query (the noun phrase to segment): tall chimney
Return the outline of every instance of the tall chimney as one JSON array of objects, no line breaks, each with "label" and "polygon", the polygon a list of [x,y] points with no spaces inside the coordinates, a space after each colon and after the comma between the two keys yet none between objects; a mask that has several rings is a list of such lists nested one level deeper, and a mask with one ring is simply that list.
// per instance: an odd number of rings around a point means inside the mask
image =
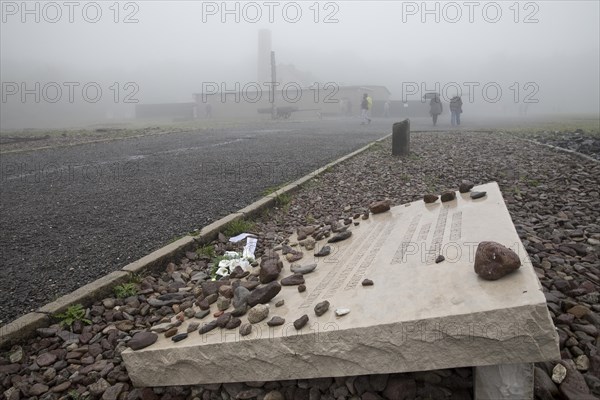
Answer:
[{"label": "tall chimney", "polygon": [[265,82],[271,82],[271,34],[270,30],[266,29],[260,29],[258,33],[258,51],[257,74],[257,83],[262,86]]}]

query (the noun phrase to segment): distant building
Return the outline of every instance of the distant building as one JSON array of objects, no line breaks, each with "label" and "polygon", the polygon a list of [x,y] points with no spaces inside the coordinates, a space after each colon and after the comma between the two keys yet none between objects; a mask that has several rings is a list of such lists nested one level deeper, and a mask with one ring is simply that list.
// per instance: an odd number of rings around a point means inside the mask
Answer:
[{"label": "distant building", "polygon": [[[351,86],[338,86],[334,84],[315,84],[309,87],[302,87],[293,81],[276,87],[274,98],[275,107],[291,109],[292,113],[312,112],[317,113],[321,116],[329,116],[358,115],[360,111],[360,103],[363,93],[369,93],[373,100],[373,112],[375,116],[383,115],[383,104],[390,99],[390,91],[384,86],[373,85]],[[204,110],[207,104],[211,104],[214,117],[249,117],[262,115],[269,116],[271,107],[270,98],[271,94],[266,86],[262,91],[254,85],[251,89],[231,92],[193,93],[194,101],[198,110]]]}]

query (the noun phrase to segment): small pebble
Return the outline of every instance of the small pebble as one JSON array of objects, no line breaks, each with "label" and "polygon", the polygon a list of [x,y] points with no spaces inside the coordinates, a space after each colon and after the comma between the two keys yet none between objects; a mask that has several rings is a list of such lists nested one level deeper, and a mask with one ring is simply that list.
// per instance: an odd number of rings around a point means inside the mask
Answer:
[{"label": "small pebble", "polygon": [[451,201],[456,199],[456,193],[453,191],[446,191],[448,192],[444,192],[441,196],[441,200],[442,202],[446,202]]},{"label": "small pebble", "polygon": [[200,324],[201,323],[195,322],[193,322],[189,324],[187,328],[187,332],[189,333],[197,330]]},{"label": "small pebble", "polygon": [[472,200],[473,199],[477,199],[482,198],[486,196],[486,192],[484,191],[482,192],[471,192],[470,196]]},{"label": "small pebble", "polygon": [[325,300],[317,304],[314,308],[315,313],[317,316],[321,316],[328,310],[330,305],[329,301]]},{"label": "small pebble", "polygon": [[423,196],[423,198],[424,202],[428,204],[433,203],[437,201],[439,197],[435,195],[431,194],[427,194]]},{"label": "small pebble", "polygon": [[195,315],[195,318],[199,319],[203,319],[204,318],[208,315],[210,314],[210,310],[200,310],[202,311],[198,311]]},{"label": "small pebble", "polygon": [[314,254],[315,257],[323,257],[329,255],[331,252],[331,247],[329,246],[323,246],[319,251]]},{"label": "small pebble", "polygon": [[297,330],[301,330],[307,323],[309,319],[309,318],[306,314],[294,321],[293,325]]},{"label": "small pebble", "polygon": [[242,323],[239,330],[241,336],[246,336],[250,334],[252,330],[252,324],[248,323]]},{"label": "small pebble", "polygon": [[188,333],[181,333],[172,337],[172,341],[174,342],[178,342],[183,340],[187,338],[188,337]]},{"label": "small pebble", "polygon": [[267,325],[272,327],[277,326],[283,325],[285,323],[285,319],[281,317],[277,316],[273,316],[267,323]]},{"label": "small pebble", "polygon": [[227,323],[225,327],[227,329],[234,329],[240,326],[241,325],[241,321],[240,319],[236,317],[232,317]]},{"label": "small pebble", "polygon": [[336,316],[340,317],[345,315],[349,313],[350,311],[350,309],[346,308],[339,308],[335,310],[335,312]]},{"label": "small pebble", "polygon": [[170,329],[164,333],[164,336],[167,338],[171,337],[177,334],[178,329],[176,328],[172,328]]}]

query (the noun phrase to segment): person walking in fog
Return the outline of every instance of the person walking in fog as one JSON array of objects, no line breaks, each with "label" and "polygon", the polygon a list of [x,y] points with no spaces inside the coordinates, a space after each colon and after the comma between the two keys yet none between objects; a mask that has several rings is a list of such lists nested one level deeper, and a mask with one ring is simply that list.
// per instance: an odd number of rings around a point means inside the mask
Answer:
[{"label": "person walking in fog", "polygon": [[442,104],[440,99],[437,95],[433,97],[432,97],[430,101],[430,115],[432,116],[433,122],[434,127],[437,123],[438,116],[442,113],[443,109]]},{"label": "person walking in fog", "polygon": [[363,120],[360,125],[368,124],[371,122],[371,118],[369,116],[369,98],[367,93],[366,92],[363,96],[361,103],[361,115],[363,119]]},{"label": "person walking in fog", "polygon": [[460,115],[462,112],[462,100],[459,96],[455,96],[451,99],[450,103],[451,119],[451,125],[454,126],[460,125]]}]

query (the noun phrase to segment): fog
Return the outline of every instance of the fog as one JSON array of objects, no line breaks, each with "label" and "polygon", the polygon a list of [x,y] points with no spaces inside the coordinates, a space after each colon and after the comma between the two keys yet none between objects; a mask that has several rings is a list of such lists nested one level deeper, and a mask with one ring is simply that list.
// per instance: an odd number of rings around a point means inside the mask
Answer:
[{"label": "fog", "polygon": [[[417,100],[426,91],[445,91],[454,96],[458,86],[472,113],[512,115],[527,98],[531,114],[599,113],[600,3],[595,1],[489,2],[404,2],[380,1],[292,2],[202,2],[198,1],[164,2],[21,2],[3,1],[0,37],[2,94],[1,125],[2,130],[33,128],[67,127],[133,119],[134,104],[192,102],[192,93],[201,93],[206,82],[216,82],[229,88],[257,81],[258,30],[269,28],[278,65],[292,66],[302,74],[300,85],[332,82],[338,85],[384,85],[390,90],[392,100]],[[482,88],[491,86],[502,93],[484,93]],[[57,100],[56,87],[61,87],[62,95]]]}]

